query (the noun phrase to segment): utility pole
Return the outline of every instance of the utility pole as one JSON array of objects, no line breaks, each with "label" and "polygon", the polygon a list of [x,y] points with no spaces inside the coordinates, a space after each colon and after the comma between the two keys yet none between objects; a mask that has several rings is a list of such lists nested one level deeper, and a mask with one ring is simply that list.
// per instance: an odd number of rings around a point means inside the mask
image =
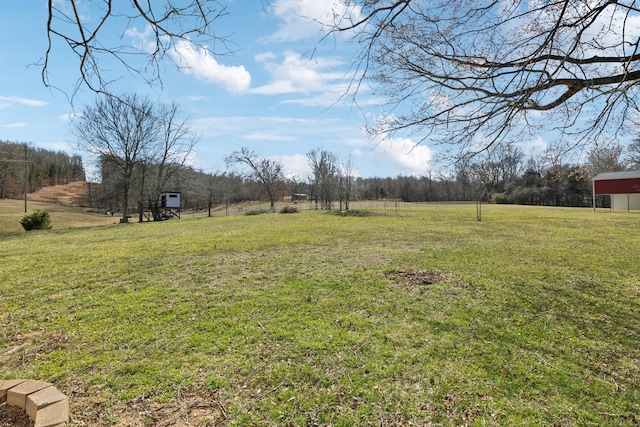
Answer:
[{"label": "utility pole", "polygon": [[26,143],[25,142],[24,149],[24,161],[25,169],[24,190],[24,210],[26,214],[27,212],[27,206],[28,184],[28,169],[27,154],[27,150],[28,148]]},{"label": "utility pole", "polygon": [[12,159],[6,159],[0,158],[0,162],[13,163],[24,163],[25,167],[24,184],[24,210],[27,214],[27,206],[28,184],[28,175],[29,173],[28,164],[32,162],[28,160],[28,147],[25,142],[24,149],[24,159],[20,160]]}]

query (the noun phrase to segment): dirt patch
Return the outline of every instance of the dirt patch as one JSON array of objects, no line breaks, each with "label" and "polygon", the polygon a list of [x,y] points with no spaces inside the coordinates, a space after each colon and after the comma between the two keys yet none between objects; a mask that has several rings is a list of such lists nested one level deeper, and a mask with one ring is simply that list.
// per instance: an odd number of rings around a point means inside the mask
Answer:
[{"label": "dirt patch", "polygon": [[117,427],[201,427],[221,426],[227,424],[227,410],[215,392],[200,392],[173,398],[165,402],[154,402],[147,399],[138,399],[119,406],[115,406],[107,409],[98,404],[73,413],[71,426],[80,426],[111,425]]},{"label": "dirt patch", "polygon": [[0,404],[0,427],[34,427],[34,422],[30,420],[26,413],[23,409],[19,408],[9,405],[5,402]]},{"label": "dirt patch", "polygon": [[451,282],[453,279],[453,275],[448,272],[432,270],[428,271],[409,269],[407,270],[394,270],[385,273],[385,276],[397,284],[402,284],[411,287],[421,287],[428,286],[444,282]]}]

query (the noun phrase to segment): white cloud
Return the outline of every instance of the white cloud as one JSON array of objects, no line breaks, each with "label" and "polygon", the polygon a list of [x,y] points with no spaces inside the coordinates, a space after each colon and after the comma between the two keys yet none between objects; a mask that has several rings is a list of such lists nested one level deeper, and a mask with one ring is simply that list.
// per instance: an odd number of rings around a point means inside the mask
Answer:
[{"label": "white cloud", "polygon": [[292,155],[274,156],[269,157],[278,161],[283,165],[283,169],[285,176],[299,180],[303,180],[311,174],[311,170],[308,164],[306,155],[300,154],[296,154]]},{"label": "white cloud", "polygon": [[4,125],[3,126],[3,127],[8,128],[20,128],[28,126],[26,122],[14,122],[16,123],[12,123]]},{"label": "white cloud", "polygon": [[[558,43],[552,47],[560,52],[571,45],[574,39],[579,39],[579,48],[566,53],[576,57],[615,57],[635,54],[637,49],[635,41],[640,37],[640,15],[626,5],[622,7],[617,1],[605,2],[585,1],[572,3],[570,7],[562,12],[562,23],[554,36]],[[519,39],[537,38],[536,42],[542,42],[542,38],[547,36],[547,31],[542,32],[541,28],[549,29],[556,23],[560,10],[545,0],[527,0],[526,5],[528,14],[524,15],[517,9],[511,8],[511,13],[521,18],[511,20],[511,27],[506,27],[505,32],[513,28],[518,30]],[[580,64],[572,67],[566,62],[563,68],[569,77],[574,77],[576,73],[593,77],[622,73],[627,69],[628,64],[613,62],[605,64]],[[592,13],[597,4],[598,8],[603,7],[595,19],[586,20],[583,18]],[[536,16],[538,20],[531,20],[531,16]],[[513,2],[504,2],[510,6]]]},{"label": "white cloud", "polygon": [[273,0],[270,9],[275,16],[283,21],[278,30],[267,38],[268,42],[277,41],[281,42],[301,40],[310,37],[317,36],[322,30],[326,31],[334,25],[346,19],[358,20],[361,15],[360,6],[347,6],[343,0]]},{"label": "white cloud", "polygon": [[144,32],[140,32],[136,27],[126,28],[124,35],[132,39],[133,39],[132,46],[138,49],[142,52],[149,54],[153,54],[156,49],[155,34],[151,25],[147,25]]},{"label": "white cloud", "polygon": [[339,61],[329,58],[322,58],[306,59],[293,51],[287,49],[280,58],[271,52],[255,56],[256,61],[262,64],[271,76],[272,81],[265,85],[252,89],[251,93],[266,95],[290,94],[294,93],[305,94],[320,92],[324,94],[334,94],[334,103],[345,90],[344,84],[339,86],[339,91],[334,82],[345,77],[344,73],[332,71],[336,66],[342,65]]},{"label": "white cloud", "polygon": [[242,139],[253,141],[279,141],[283,142],[292,141],[298,139],[290,135],[285,135],[275,132],[264,131],[262,132],[255,132],[242,135],[241,136]]},{"label": "white cloud", "polygon": [[182,41],[177,43],[175,47],[170,53],[173,59],[180,68],[187,74],[192,74],[198,78],[218,85],[223,87],[229,92],[235,94],[239,94],[247,92],[251,83],[251,76],[244,66],[226,66],[218,63],[214,57],[210,55],[206,48],[198,48],[191,43],[186,41]]},{"label": "white cloud", "polygon": [[251,90],[251,92],[255,94],[268,95],[274,95],[292,93],[296,92],[296,90],[293,86],[290,81],[279,80],[259,87]]},{"label": "white cloud", "polygon": [[[228,66],[221,64],[211,55],[206,46],[200,47],[187,40],[181,40],[169,51],[169,55],[184,73],[193,75],[197,78],[221,86],[230,93],[237,94],[245,93],[249,89],[251,82],[251,76],[244,66]],[[124,34],[132,40],[132,46],[150,55],[156,50],[155,33],[150,25],[142,32],[135,27],[127,29]]]},{"label": "white cloud", "polygon": [[62,122],[69,122],[72,120],[83,116],[83,114],[81,113],[76,112],[72,112],[70,113],[63,114],[57,116],[58,120]]},{"label": "white cloud", "polygon": [[340,104],[344,101],[351,98],[345,97],[345,92],[336,92],[327,90],[315,96],[294,99],[290,99],[282,101],[283,104],[290,104],[308,107],[329,107]]},{"label": "white cloud", "polygon": [[422,145],[418,145],[410,139],[406,138],[390,138],[382,141],[376,144],[375,152],[384,158],[379,160],[390,161],[405,173],[412,175],[418,175],[423,174],[430,168],[430,162],[433,157],[433,152],[428,146]]},{"label": "white cloud", "polygon": [[18,104],[30,107],[42,107],[47,105],[47,103],[43,101],[35,100],[24,98],[12,96],[0,96],[0,108],[10,107],[15,104]]},{"label": "white cloud", "polygon": [[205,101],[209,100],[209,98],[208,96],[198,95],[191,95],[186,97],[187,100],[195,102],[201,101]]},{"label": "white cloud", "polygon": [[535,156],[542,152],[549,147],[549,143],[546,139],[541,136],[538,136],[530,140],[519,140],[516,144],[524,153],[530,156]]},{"label": "white cloud", "polygon": [[[218,137],[226,135],[232,135],[237,138],[243,138],[247,140],[259,140],[258,135],[262,135],[273,141],[289,141],[298,139],[301,129],[308,132],[312,132],[319,127],[326,128],[331,121],[321,121],[310,119],[270,116],[229,116],[225,117],[211,117],[198,119],[191,121],[192,129],[202,136],[209,137]],[[293,134],[298,134],[298,138]]]},{"label": "white cloud", "polygon": [[[632,43],[624,43],[623,40],[637,40],[640,35],[640,17],[636,14],[627,14],[626,8],[621,8],[612,3],[584,33],[582,33],[581,41],[590,47],[585,51],[586,55],[613,56],[629,55],[635,54],[636,46]],[[623,67],[619,67],[621,71]]]},{"label": "white cloud", "polygon": [[268,62],[277,58],[277,56],[272,52],[265,52],[260,54],[256,54],[254,57],[255,61],[259,63],[264,63]]},{"label": "white cloud", "polygon": [[[324,107],[343,106],[354,107],[353,87],[350,83],[344,82],[327,85],[325,89],[317,94],[310,96],[299,98],[288,99],[281,101],[284,104],[290,104],[308,107]],[[357,84],[359,85],[357,93],[360,97],[357,103],[358,109],[363,107],[372,106],[379,106],[384,104],[385,100],[381,97],[369,96],[369,85],[363,82]]]}]

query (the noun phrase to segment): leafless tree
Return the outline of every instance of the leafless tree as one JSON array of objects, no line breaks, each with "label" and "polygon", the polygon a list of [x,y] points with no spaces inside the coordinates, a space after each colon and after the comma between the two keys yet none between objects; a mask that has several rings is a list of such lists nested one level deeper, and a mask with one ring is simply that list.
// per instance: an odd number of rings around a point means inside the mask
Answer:
[{"label": "leafless tree", "polygon": [[640,139],[636,138],[633,142],[629,144],[626,148],[624,155],[629,168],[636,170],[640,170]]},{"label": "leafless tree", "polygon": [[275,201],[285,182],[283,171],[283,165],[278,161],[274,159],[261,157],[244,146],[241,150],[233,152],[226,160],[227,164],[243,164],[249,168],[252,178],[261,184],[267,194],[270,201],[271,211],[275,211]]},{"label": "leafless tree", "polygon": [[560,0],[542,1],[498,0],[351,0],[348,16],[341,16],[333,30],[352,33],[363,48],[355,64],[358,72],[353,89],[357,90],[370,81],[388,100],[388,112],[368,129],[373,133],[389,136],[397,133],[414,132],[420,142],[440,143],[455,147],[456,151],[479,151],[496,142],[519,136],[525,129],[534,132],[541,126],[551,126],[559,137],[573,144],[590,143],[597,139],[615,138],[626,122],[636,114],[640,83],[640,28],[635,24],[640,16],[640,6],[633,0]]},{"label": "leafless tree", "polygon": [[[158,196],[165,191],[168,181],[183,169],[198,140],[197,136],[193,135],[186,119],[180,117],[180,110],[176,103],[168,105],[157,105],[155,113],[160,138],[155,143],[155,147],[146,163],[154,166],[156,171],[155,186],[152,196],[154,201],[158,201]],[[155,220],[160,220],[160,213],[155,202],[152,211]]]},{"label": "leafless tree", "polygon": [[229,200],[230,196],[229,191],[229,177],[217,171],[210,173],[199,172],[199,178],[194,183],[198,192],[205,197],[207,206],[208,216],[212,217],[212,209],[217,205]]},{"label": "leafless tree", "polygon": [[505,183],[517,176],[519,174],[522,161],[524,154],[512,141],[503,141],[494,144],[482,152],[470,157],[468,166],[471,174],[471,179],[476,185],[476,198],[479,193],[482,197],[487,198],[494,192],[503,192]]},{"label": "leafless tree", "polygon": [[622,157],[623,151],[622,146],[615,144],[603,147],[593,147],[588,153],[586,166],[589,174],[592,177],[599,173],[608,172],[618,172],[624,170],[624,165]]},{"label": "leafless tree", "polygon": [[340,206],[340,210],[343,211],[343,200],[344,202],[344,210],[349,211],[349,203],[351,199],[352,195],[354,179],[353,163],[350,153],[347,160],[339,165],[339,184]]},{"label": "leafless tree", "polygon": [[156,200],[167,181],[184,163],[197,140],[190,134],[186,121],[177,118],[179,111],[176,105],[166,106],[154,103],[148,99],[135,95],[105,96],[98,98],[94,104],[86,107],[81,114],[73,121],[72,131],[78,140],[79,149],[98,155],[102,169],[111,171],[122,195],[122,222],[127,222],[134,183],[134,176],[139,175],[143,181],[150,171],[157,171],[152,199]]},{"label": "leafless tree", "polygon": [[[42,80],[47,87],[57,86],[50,79],[49,71],[61,41],[76,56],[79,76],[73,93],[83,86],[97,93],[112,94],[109,87],[112,82],[130,74],[140,77],[147,83],[161,84],[161,64],[169,55],[179,41],[187,41],[201,47],[206,47],[212,55],[229,53],[226,43],[228,37],[215,34],[212,24],[227,13],[225,5],[215,0],[163,0],[159,1],[141,0],[120,1],[108,0],[72,0],[62,1],[48,0],[47,46],[42,65]],[[145,33],[149,40],[126,43],[131,29],[139,25],[141,33]],[[122,73],[117,75],[113,67],[114,62],[120,64]]]},{"label": "leafless tree", "polygon": [[319,199],[322,207],[330,208],[333,199],[333,195],[335,190],[339,168],[339,163],[336,155],[325,149],[315,148],[310,151],[306,154],[307,162],[311,169],[313,176],[313,194],[317,210]]}]

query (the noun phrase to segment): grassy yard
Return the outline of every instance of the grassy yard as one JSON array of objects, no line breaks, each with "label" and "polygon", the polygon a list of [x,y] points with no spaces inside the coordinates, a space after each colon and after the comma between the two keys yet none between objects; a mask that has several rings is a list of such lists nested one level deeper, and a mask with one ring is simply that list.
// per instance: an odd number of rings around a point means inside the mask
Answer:
[{"label": "grassy yard", "polygon": [[385,211],[372,216],[339,216],[320,211],[175,220],[164,222],[0,234],[0,378],[36,378],[52,382],[71,398],[72,425],[168,426],[263,425],[295,426],[412,425],[638,425],[640,419],[640,215],[576,209],[484,205],[482,222],[478,222],[474,205],[441,205]]},{"label": "grassy yard", "polygon": [[[75,227],[82,227],[112,224],[118,222],[118,218],[103,215],[95,213],[90,213],[83,209],[47,203],[27,201],[27,215],[38,209],[43,209],[49,211],[52,222],[53,229],[63,229]],[[9,234],[21,234],[25,233],[20,223],[20,219],[25,216],[24,205],[24,200],[0,199],[0,240]]]}]

